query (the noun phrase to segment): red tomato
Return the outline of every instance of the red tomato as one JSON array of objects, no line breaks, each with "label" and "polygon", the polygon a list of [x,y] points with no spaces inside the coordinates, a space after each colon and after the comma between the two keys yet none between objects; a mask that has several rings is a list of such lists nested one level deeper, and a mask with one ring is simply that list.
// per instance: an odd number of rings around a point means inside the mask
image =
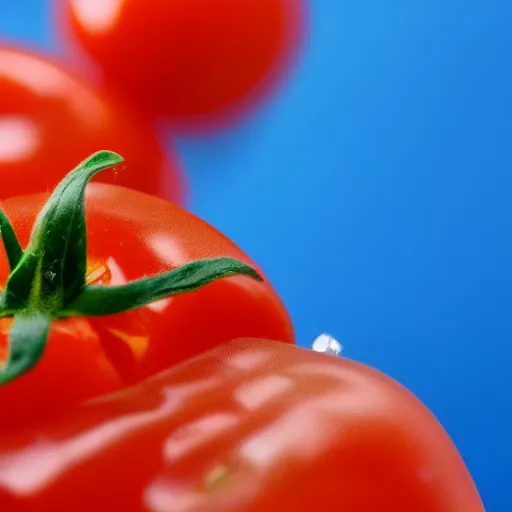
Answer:
[{"label": "red tomato", "polygon": [[123,154],[126,161],[125,169],[117,175],[111,172],[101,174],[100,181],[108,181],[180,202],[183,195],[183,185],[176,164],[168,161],[150,130],[141,120],[110,96],[93,88],[48,58],[19,49],[1,47],[0,54],[0,198],[51,190],[69,170],[92,153],[104,149],[109,149]]},{"label": "red tomato", "polygon": [[485,511],[472,480],[456,448],[435,418],[411,393],[390,378],[359,363],[271,341],[239,340],[223,345],[125,392],[87,405],[82,410],[38,431],[0,440],[0,503],[11,512],[37,512],[47,510],[150,512],[285,512],[306,511],[329,512],[481,512]]},{"label": "red tomato", "polygon": [[253,100],[289,67],[290,58],[295,54],[301,37],[304,14],[303,0],[57,0],[60,25],[72,35],[101,68],[106,78],[151,112],[178,118],[209,115],[226,109],[235,111],[243,103]]},{"label": "red tomato", "polygon": [[[272,337],[280,341],[293,343],[294,337],[290,319],[281,301],[269,283],[256,281],[244,276],[236,276],[211,283],[195,292],[175,296],[123,313],[101,317],[71,318],[53,321],[46,350],[39,364],[28,373],[0,388],[0,410],[9,411],[10,423],[0,422],[2,427],[10,429],[15,419],[24,420],[59,410],[88,398],[119,389],[238,336]],[[133,190],[94,182],[87,188],[85,205],[87,234],[88,282],[111,286],[162,273],[193,260],[220,256],[235,258],[253,266],[250,259],[232,242],[204,221],[168,202]],[[48,198],[46,193],[6,200],[0,206],[10,219],[22,247],[26,247],[36,217]],[[12,319],[0,319],[0,364],[2,359],[1,348],[7,346],[6,338]],[[0,283],[5,283],[9,273],[9,265],[4,252],[0,250]]]}]

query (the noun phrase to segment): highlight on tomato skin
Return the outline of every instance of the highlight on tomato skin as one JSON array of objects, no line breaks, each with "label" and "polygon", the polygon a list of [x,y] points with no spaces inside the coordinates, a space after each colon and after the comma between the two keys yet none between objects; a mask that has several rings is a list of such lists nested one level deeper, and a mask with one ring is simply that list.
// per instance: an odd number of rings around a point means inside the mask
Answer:
[{"label": "highlight on tomato skin", "polygon": [[173,155],[171,147],[164,153],[148,122],[110,90],[98,87],[43,53],[20,45],[3,45],[0,50],[0,198],[50,191],[71,168],[94,152],[104,149],[113,150],[123,155],[125,163],[121,172],[106,171],[98,180],[132,188],[181,204],[186,200],[186,185],[177,156]]},{"label": "highlight on tomato skin", "polygon": [[73,58],[87,56],[87,63],[143,111],[158,116],[165,116],[175,129],[191,131],[206,131],[221,128],[257,109],[263,100],[270,97],[290,74],[299,58],[307,37],[308,2],[304,0],[168,0],[54,0],[54,15],[56,27]]},{"label": "highlight on tomato skin", "polygon": [[484,512],[484,507],[465,464],[450,439],[435,417],[406,389],[382,373],[354,361],[268,340],[240,339],[219,346],[123,392],[89,402],[78,411],[45,424],[0,438],[0,504],[9,502],[16,512],[38,512],[42,510],[157,512],[168,510],[179,512],[294,512],[300,510],[359,512],[381,511],[406,512]]}]

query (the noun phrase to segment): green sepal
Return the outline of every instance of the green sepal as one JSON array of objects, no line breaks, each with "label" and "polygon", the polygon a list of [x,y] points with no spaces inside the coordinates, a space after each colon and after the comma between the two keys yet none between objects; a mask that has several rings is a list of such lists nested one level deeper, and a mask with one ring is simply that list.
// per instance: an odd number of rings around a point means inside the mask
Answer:
[{"label": "green sepal", "polygon": [[23,255],[23,250],[20,244],[12,226],[6,214],[0,208],[0,233],[6,253],[11,271],[14,270],[20,261]]},{"label": "green sepal", "polygon": [[197,260],[183,265],[166,273],[116,286],[86,286],[80,295],[60,313],[64,316],[101,316],[115,314],[144,306],[155,301],[175,295],[194,291],[216,280],[236,275],[244,275],[259,281],[264,280],[254,268],[238,260],[230,258],[213,258]]},{"label": "green sepal", "polygon": [[24,374],[34,367],[44,353],[50,326],[53,320],[74,316],[102,316],[125,312],[174,295],[191,292],[219,279],[237,275],[244,275],[259,281],[263,280],[256,270],[243,262],[230,258],[213,258],[194,261],[162,274],[142,279],[119,286],[86,286],[87,250],[85,215],[85,189],[89,180],[97,173],[123,161],[122,157],[112,152],[102,151],[85,160],[61,181],[36,219],[28,247],[24,252],[6,215],[0,209],[0,229],[11,271],[5,291],[0,297],[0,318],[14,317],[9,337],[9,356],[3,367],[0,366],[0,386]]},{"label": "green sepal", "polygon": [[35,366],[40,359],[45,349],[47,337],[51,322],[51,318],[40,313],[22,313],[15,315],[10,331],[8,340],[9,346],[9,356],[4,367],[0,369],[0,385],[6,384],[27,372]]},{"label": "green sepal", "polygon": [[7,307],[20,307],[20,302],[26,306],[30,303],[47,312],[57,311],[77,296],[85,285],[87,260],[87,251],[85,217],[85,189],[90,179],[99,172],[123,161],[120,155],[107,151],[100,151],[83,161],[61,181],[38,216],[32,232],[30,242],[23,257],[7,281],[5,303]]}]

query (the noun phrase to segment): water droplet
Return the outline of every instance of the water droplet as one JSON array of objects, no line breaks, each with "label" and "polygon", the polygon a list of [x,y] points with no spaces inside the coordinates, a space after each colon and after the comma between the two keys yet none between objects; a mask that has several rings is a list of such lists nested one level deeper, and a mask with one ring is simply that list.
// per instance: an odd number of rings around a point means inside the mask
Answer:
[{"label": "water droplet", "polygon": [[340,355],[343,349],[343,345],[330,335],[324,333],[317,337],[313,343],[312,348],[314,351],[331,355]]}]

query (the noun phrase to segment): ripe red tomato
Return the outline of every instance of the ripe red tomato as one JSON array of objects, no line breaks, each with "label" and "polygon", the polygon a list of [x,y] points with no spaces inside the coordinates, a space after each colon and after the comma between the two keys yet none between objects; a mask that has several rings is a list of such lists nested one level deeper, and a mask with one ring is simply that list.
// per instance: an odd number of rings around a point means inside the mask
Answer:
[{"label": "ripe red tomato", "polygon": [[0,47],[0,198],[51,190],[69,170],[92,153],[104,149],[108,149],[121,153],[126,159],[125,169],[120,173],[105,172],[99,179],[136,189],[180,203],[183,198],[183,182],[176,163],[167,159],[149,128],[143,121],[108,94],[96,89],[48,58],[18,48]]},{"label": "ripe red tomato", "polygon": [[[67,271],[51,257],[49,263],[53,270],[34,268],[33,285],[30,281],[28,314],[38,311],[51,316],[50,334],[41,360],[32,370],[0,388],[0,410],[10,411],[8,423],[0,422],[0,428],[11,428],[15,422],[55,412],[86,399],[116,390],[145,378],[237,336],[244,335],[273,338],[293,344],[294,336],[289,316],[271,284],[238,275],[212,282],[197,291],[169,297],[118,314],[84,317],[51,312],[52,302],[45,305],[33,296],[44,286],[50,286],[75,268],[74,259]],[[92,183],[86,193],[87,265],[85,283],[103,287],[114,287],[150,276],[161,274],[194,260],[217,257],[230,257],[251,265],[251,260],[233,243],[210,225],[175,205],[137,191],[101,183]],[[66,243],[65,249],[72,252],[79,243],[66,241],[70,235],[55,238],[43,252],[28,243],[36,217],[49,197],[45,193],[14,198],[1,202],[0,206],[10,220],[22,247],[28,247],[26,254],[30,263],[32,255],[44,257],[58,243]],[[0,371],[12,344],[12,320],[2,304],[0,310],[0,342]],[[9,262],[4,252],[0,250],[0,283],[8,283],[5,295],[9,301]],[[45,227],[42,234],[44,239],[52,229]],[[58,208],[63,211],[65,201],[61,198]],[[30,320],[24,329],[33,329]],[[23,343],[32,342],[31,334]],[[72,195],[71,208],[76,203]]]},{"label": "ripe red tomato", "polygon": [[304,0],[94,0],[57,0],[59,24],[67,34],[71,34],[100,67],[107,79],[135,99],[137,103],[152,112],[178,118],[209,115],[227,110],[237,110],[242,104],[258,98],[289,66],[289,62],[295,54],[301,38],[304,15]]},{"label": "ripe red tomato", "polygon": [[485,512],[477,490],[455,446],[435,418],[411,393],[388,377],[359,363],[275,342],[259,340],[236,340],[191,360],[117,396],[90,403],[78,412],[37,431],[0,439],[0,505],[11,512],[33,512],[45,510],[152,512],[259,512],[332,511],[355,512]]}]

